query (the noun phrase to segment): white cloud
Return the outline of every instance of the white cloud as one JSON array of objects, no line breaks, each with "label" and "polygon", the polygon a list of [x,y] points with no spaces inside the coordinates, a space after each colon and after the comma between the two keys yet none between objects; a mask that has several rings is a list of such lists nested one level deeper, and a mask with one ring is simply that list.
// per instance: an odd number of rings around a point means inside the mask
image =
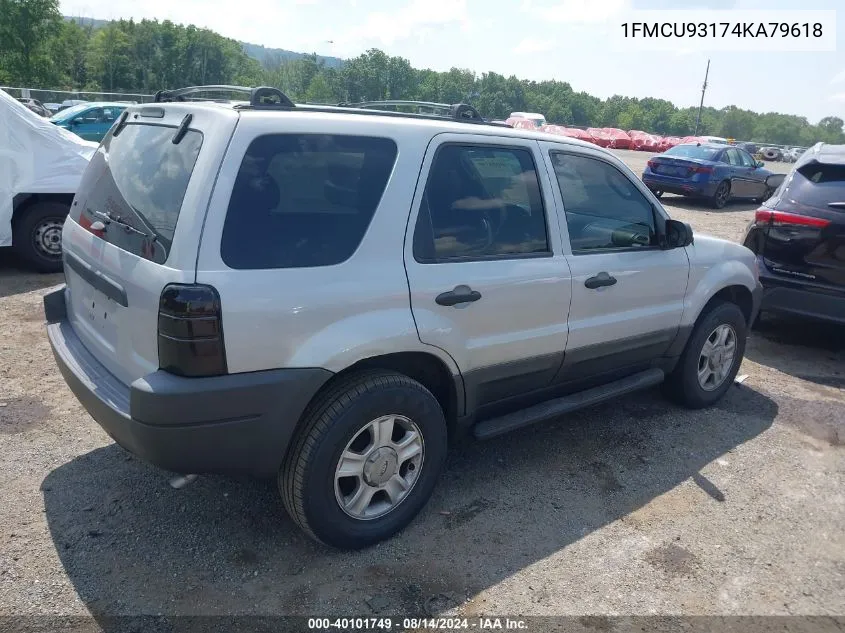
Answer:
[{"label": "white cloud", "polygon": [[845,92],[841,93],[839,93],[831,95],[828,99],[831,101],[845,102]]},{"label": "white cloud", "polygon": [[556,46],[555,42],[549,40],[545,40],[534,38],[526,38],[519,42],[513,50],[514,54],[529,54],[547,52],[555,48]]},{"label": "white cloud", "polygon": [[522,10],[530,13],[540,20],[557,23],[597,23],[604,22],[622,13],[628,6],[628,0],[560,0],[552,5],[546,4],[538,5],[532,0],[523,0]]},{"label": "white cloud", "polygon": [[845,82],[845,70],[843,70],[830,79],[829,84],[832,85],[843,82]]},{"label": "white cloud", "polygon": [[466,0],[411,0],[406,6],[387,12],[382,11],[370,13],[363,24],[354,27],[336,38],[341,47],[359,49],[368,42],[376,42],[388,46],[398,41],[427,32],[431,29],[453,24],[464,27],[470,23]]}]

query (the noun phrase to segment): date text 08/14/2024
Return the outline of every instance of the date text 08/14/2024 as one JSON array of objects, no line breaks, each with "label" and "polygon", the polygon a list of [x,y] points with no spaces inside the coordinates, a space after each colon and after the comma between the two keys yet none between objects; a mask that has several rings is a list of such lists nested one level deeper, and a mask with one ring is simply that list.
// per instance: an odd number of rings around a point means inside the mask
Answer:
[{"label": "date text 08/14/2024", "polygon": [[430,618],[408,618],[396,619],[388,617],[380,618],[375,617],[367,618],[308,618],[308,629],[316,631],[354,631],[377,630],[385,631],[394,630],[400,631],[407,630],[517,630],[528,631],[528,624],[523,620],[517,619],[493,617],[453,618],[440,617]]}]

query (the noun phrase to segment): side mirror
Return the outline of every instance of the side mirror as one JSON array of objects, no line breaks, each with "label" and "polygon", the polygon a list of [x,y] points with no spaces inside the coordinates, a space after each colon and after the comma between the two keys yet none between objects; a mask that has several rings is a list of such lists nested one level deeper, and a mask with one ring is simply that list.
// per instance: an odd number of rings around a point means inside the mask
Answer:
[{"label": "side mirror", "polygon": [[778,188],[783,182],[786,178],[786,174],[771,174],[766,180],[767,186],[773,190]]},{"label": "side mirror", "polygon": [[765,165],[766,164],[762,161],[757,161],[756,163],[756,167],[764,167]]},{"label": "side mirror", "polygon": [[670,219],[666,221],[665,230],[665,248],[669,249],[674,248],[686,247],[694,243],[694,239],[692,227],[688,224],[675,220]]}]

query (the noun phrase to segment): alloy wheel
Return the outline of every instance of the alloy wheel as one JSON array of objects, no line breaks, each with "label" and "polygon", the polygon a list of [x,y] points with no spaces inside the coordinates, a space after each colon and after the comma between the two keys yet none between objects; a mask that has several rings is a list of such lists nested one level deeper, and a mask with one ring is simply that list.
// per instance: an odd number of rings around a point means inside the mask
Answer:
[{"label": "alloy wheel", "polygon": [[409,494],[418,480],[424,460],[424,443],[421,431],[413,421],[402,415],[386,415],[371,421],[361,428],[349,442],[339,458],[334,478],[335,496],[340,507],[350,517],[360,520],[372,520],[385,515],[395,509]]},{"label": "alloy wheel", "polygon": [[714,329],[704,342],[698,361],[698,380],[700,387],[706,391],[713,391],[722,385],[730,372],[735,358],[737,345],[737,335],[733,328],[726,324],[721,324]]}]

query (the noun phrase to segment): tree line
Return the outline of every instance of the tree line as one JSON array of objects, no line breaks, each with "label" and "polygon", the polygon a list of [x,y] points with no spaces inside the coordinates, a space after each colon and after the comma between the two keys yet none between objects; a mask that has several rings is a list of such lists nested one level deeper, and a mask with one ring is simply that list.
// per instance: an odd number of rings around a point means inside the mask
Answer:
[{"label": "tree line", "polygon": [[[245,54],[243,44],[206,29],[154,20],[119,20],[96,26],[89,21],[62,18],[58,0],[0,0],[0,84],[24,87],[91,91],[151,93],[159,89],[212,84],[269,85],[278,87],[296,101],[332,103],[387,99],[406,99],[449,103],[470,102],[486,117],[504,119],[513,111],[542,112],[551,124],[637,129],[664,135],[686,136],[694,132],[698,108],[679,108],[665,99],[616,96],[603,99],[573,89],[567,81],[529,81],[492,72],[478,74],[471,70],[455,68],[445,72],[413,68],[408,60],[373,49],[347,61],[340,67],[328,67],[315,55],[306,55],[294,60],[268,59],[262,64]],[[776,144],[809,145],[818,141],[845,143],[842,119],[831,115],[812,125],[805,117],[778,113],[758,113],[733,106],[703,109],[699,133]]]}]

